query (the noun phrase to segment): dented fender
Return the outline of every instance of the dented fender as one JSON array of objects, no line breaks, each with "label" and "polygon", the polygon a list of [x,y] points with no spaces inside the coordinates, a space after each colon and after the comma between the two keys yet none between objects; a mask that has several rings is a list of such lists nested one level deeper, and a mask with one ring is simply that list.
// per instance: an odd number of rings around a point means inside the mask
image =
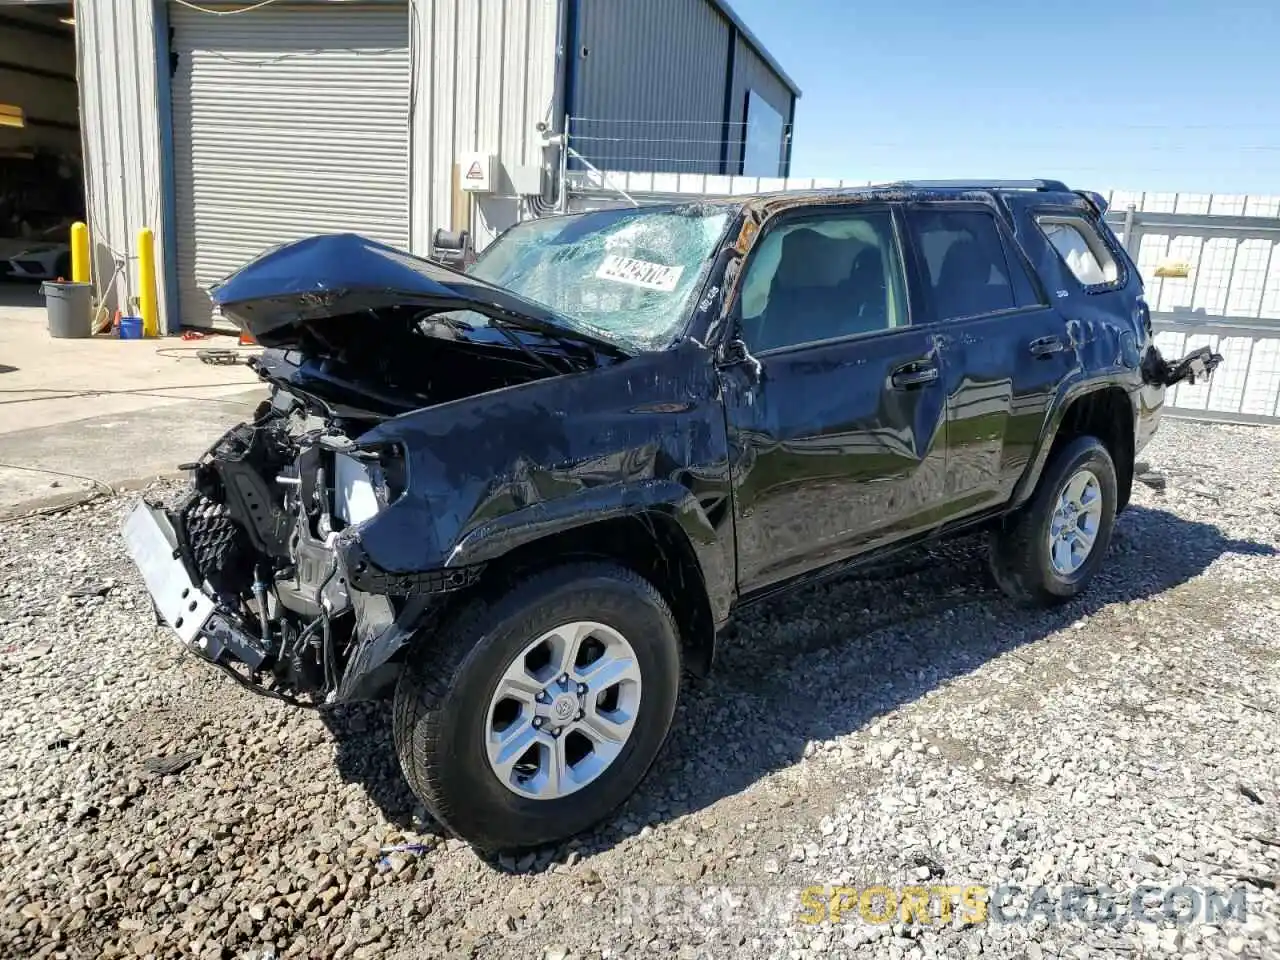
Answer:
[{"label": "dented fender", "polygon": [[455,546],[446,564],[450,567],[487,563],[537,540],[578,529],[595,522],[632,517],[639,519],[657,513],[673,518],[696,558],[717,622],[727,618],[734,584],[734,573],[727,547],[697,497],[686,487],[668,478],[653,481],[603,486],[523,508],[475,528]]},{"label": "dented fender", "polygon": [[1175,362],[1166,361],[1154,345],[1148,344],[1137,371],[1124,362],[1113,365],[1110,375],[1100,377],[1096,374],[1087,377],[1082,371],[1064,383],[1052,405],[1036,451],[1015,488],[1011,506],[1020,506],[1032,496],[1064,418],[1073,403],[1091,394],[1110,388],[1121,388],[1127,396],[1133,420],[1134,453],[1139,452],[1154,433],[1159,422],[1165,389],[1185,381],[1192,383],[1210,376],[1223,361],[1222,356],[1203,346]]},{"label": "dented fender", "polygon": [[1117,371],[1112,377],[1087,376],[1079,370],[1072,378],[1064,381],[1049,409],[1049,413],[1035,450],[1014,489],[1010,504],[1012,508],[1022,506],[1032,497],[1045,467],[1063,421],[1072,404],[1090,395],[1112,388],[1120,388],[1126,393],[1132,417],[1135,440],[1144,433],[1141,422],[1144,417],[1158,416],[1158,410],[1148,409],[1141,399],[1141,386],[1132,372]]},{"label": "dented fender", "polygon": [[350,532],[347,544],[364,562],[393,575],[472,570],[540,538],[601,520],[659,510],[677,520],[699,562],[716,619],[727,616],[735,577],[726,429],[711,351],[690,339],[663,353],[639,355],[605,369],[538,380],[406,414],[384,421],[357,439],[358,447],[397,445],[406,452],[406,491],[394,502]]}]

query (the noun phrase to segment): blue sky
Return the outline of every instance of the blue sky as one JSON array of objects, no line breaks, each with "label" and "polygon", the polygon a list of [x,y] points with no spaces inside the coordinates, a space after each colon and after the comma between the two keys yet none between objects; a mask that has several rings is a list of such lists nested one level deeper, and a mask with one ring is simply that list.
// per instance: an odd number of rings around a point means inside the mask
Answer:
[{"label": "blue sky", "polygon": [[1038,0],[730,0],[732,6],[804,91],[797,112],[792,171],[795,176],[838,176],[877,180],[900,178],[1059,176],[1077,188],[1280,194],[1280,0],[1069,0],[1060,4]]}]

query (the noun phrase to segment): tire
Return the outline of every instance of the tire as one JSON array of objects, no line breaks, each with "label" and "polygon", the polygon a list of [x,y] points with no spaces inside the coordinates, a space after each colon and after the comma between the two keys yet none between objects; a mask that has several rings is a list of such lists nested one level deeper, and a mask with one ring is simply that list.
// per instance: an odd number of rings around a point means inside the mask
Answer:
[{"label": "tire", "polygon": [[[450,618],[433,641],[419,645],[406,664],[394,694],[393,735],[402,770],[413,791],[445,829],[487,854],[541,846],[581,833],[605,818],[633,793],[653,763],[670,729],[677,701],[681,666],[678,628],[666,602],[652,584],[630,570],[606,562],[580,562],[556,567],[517,583],[499,597],[476,598]],[[639,678],[633,725],[617,756],[588,782],[564,796],[533,798],[521,795],[501,780],[488,752],[499,681],[531,645],[549,631],[577,622],[597,623],[629,643]]]},{"label": "tire", "polygon": [[[1115,465],[1108,451],[1096,437],[1084,436],[1070,441],[1055,453],[1046,466],[1031,500],[992,532],[989,545],[990,566],[996,583],[1011,598],[1026,605],[1049,606],[1066,602],[1082,592],[1104,562],[1113,529],[1118,499]],[[1076,569],[1069,570],[1070,563],[1056,563],[1050,544],[1059,503],[1068,484],[1082,476],[1085,470],[1095,478],[1100,501],[1096,532],[1091,546]]]}]

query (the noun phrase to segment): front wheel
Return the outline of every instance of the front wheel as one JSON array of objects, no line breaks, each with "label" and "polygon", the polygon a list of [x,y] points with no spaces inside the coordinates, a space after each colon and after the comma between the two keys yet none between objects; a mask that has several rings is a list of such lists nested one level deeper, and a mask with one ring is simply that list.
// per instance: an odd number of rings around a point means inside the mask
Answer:
[{"label": "front wheel", "polygon": [[477,600],[451,618],[435,639],[420,646],[407,664],[395,694],[394,735],[402,768],[413,791],[448,830],[485,852],[520,849],[558,841],[588,829],[609,814],[635,790],[659,752],[674,716],[680,675],[678,630],[668,606],[655,587],[632,571],[607,563],[576,563],[552,569],[518,583],[496,599]]},{"label": "front wheel", "polygon": [[992,533],[990,543],[990,567],[997,583],[1008,596],[1023,603],[1045,606],[1065,602],[1083,591],[1104,561],[1112,533],[1118,501],[1116,471],[1111,456],[1098,439],[1084,435],[1059,448],[1046,466],[1032,499]]}]

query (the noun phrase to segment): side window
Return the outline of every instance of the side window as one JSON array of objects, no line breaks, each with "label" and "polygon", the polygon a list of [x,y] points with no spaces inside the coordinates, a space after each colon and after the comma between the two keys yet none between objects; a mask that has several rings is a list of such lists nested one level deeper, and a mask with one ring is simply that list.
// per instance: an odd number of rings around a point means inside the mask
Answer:
[{"label": "side window", "polygon": [[993,215],[982,211],[963,211],[925,208],[911,211],[910,221],[924,262],[925,278],[932,291],[934,304],[938,320],[949,320],[998,312],[1015,308],[1016,300],[999,231]]},{"label": "side window", "polygon": [[1079,282],[1086,286],[1102,285],[1118,282],[1119,268],[1105,242],[1091,223],[1085,217],[1064,215],[1060,216],[1041,216],[1037,218],[1037,224]]},{"label": "side window", "polygon": [[886,211],[835,214],[786,223],[769,230],[759,241],[744,271],[739,304],[743,335],[752,350],[758,351],[873,332],[907,324],[908,320],[904,280],[890,213]]}]

